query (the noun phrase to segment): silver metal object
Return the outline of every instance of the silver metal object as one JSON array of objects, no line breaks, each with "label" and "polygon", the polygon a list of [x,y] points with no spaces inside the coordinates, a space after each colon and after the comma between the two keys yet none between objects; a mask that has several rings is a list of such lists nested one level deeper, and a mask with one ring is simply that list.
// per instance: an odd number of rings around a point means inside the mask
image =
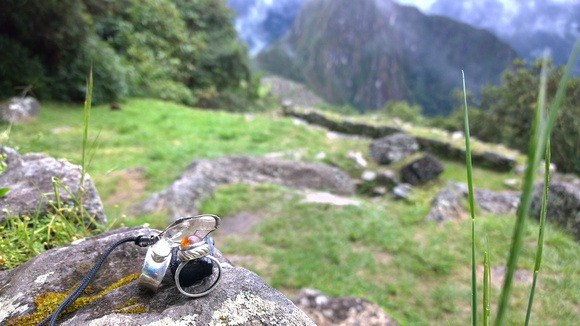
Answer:
[{"label": "silver metal object", "polygon": [[[180,291],[186,295],[192,296],[183,290],[179,284],[178,277],[184,264],[190,260],[205,257],[213,260],[218,265],[218,274],[216,282],[207,290],[200,294],[192,295],[195,297],[202,296],[214,289],[221,277],[221,266],[215,257],[210,256],[210,246],[203,240],[208,234],[217,229],[220,221],[219,217],[207,214],[191,217],[181,218],[171,224],[157,236],[157,242],[149,247],[145,259],[141,274],[139,278],[139,283],[155,291],[158,289],[166,273],[170,263],[172,255],[171,253],[173,248],[180,247],[178,254],[182,262],[179,266],[176,272],[176,283]],[[183,239],[193,236],[201,240],[185,247],[181,246]]]},{"label": "silver metal object", "polygon": [[210,255],[206,255],[205,257],[211,259],[218,268],[216,279],[206,290],[198,293],[194,292],[187,292],[181,285],[179,279],[180,274],[182,269],[186,266],[189,261],[185,261],[181,262],[176,271],[174,279],[177,287],[180,292],[185,295],[189,297],[200,297],[206,295],[215,289],[219,283],[221,279],[222,273],[222,268],[220,262],[214,257]]}]

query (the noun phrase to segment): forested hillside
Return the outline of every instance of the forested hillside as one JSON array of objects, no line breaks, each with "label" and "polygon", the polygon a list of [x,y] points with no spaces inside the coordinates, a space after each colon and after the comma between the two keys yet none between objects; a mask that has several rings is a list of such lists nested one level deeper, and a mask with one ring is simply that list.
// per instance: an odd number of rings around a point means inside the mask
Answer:
[{"label": "forested hillside", "polygon": [[16,95],[27,88],[37,97],[79,102],[84,99],[86,77],[91,64],[95,74],[94,102],[116,101],[127,96],[143,95],[206,107],[236,107],[247,104],[257,90],[250,73],[246,48],[238,39],[232,24],[233,15],[223,1],[205,0],[130,0],[108,1],[93,0],[31,1],[7,0],[0,3],[0,98]]}]

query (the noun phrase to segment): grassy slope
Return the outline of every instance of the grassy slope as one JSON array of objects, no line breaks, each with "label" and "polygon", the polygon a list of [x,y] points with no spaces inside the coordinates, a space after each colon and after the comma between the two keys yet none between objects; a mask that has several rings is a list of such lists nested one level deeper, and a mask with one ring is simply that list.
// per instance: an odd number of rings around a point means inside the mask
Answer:
[{"label": "grassy slope", "polygon": [[[301,195],[290,190],[271,186],[250,187],[239,185],[222,187],[203,207],[204,211],[218,214],[227,219],[240,212],[254,212],[263,218],[246,235],[221,237],[218,244],[228,257],[245,257],[240,263],[257,272],[271,284],[290,294],[303,287],[313,287],[334,295],[352,295],[366,298],[383,306],[403,324],[467,324],[470,318],[469,227],[469,219],[440,225],[425,221],[430,199],[445,183],[436,182],[415,192],[415,199],[410,202],[394,202],[387,198],[375,199],[361,198],[363,206],[346,208],[303,204]],[[187,109],[178,105],[152,100],[129,100],[120,112],[112,112],[106,107],[94,107],[91,119],[91,135],[100,133],[97,151],[90,170],[105,203],[115,196],[125,181],[112,175],[127,168],[145,167],[144,191],[131,202],[106,207],[110,219],[119,218],[127,208],[148,194],[166,187],[181,173],[193,158],[213,157],[238,154],[261,155],[275,151],[300,155],[303,160],[315,161],[316,154],[321,151],[327,154],[326,162],[335,164],[355,175],[360,173],[344,155],[349,149],[367,153],[368,142],[363,140],[329,140],[322,130],[294,125],[291,120],[271,113],[250,116]],[[580,290],[579,245],[558,229],[547,227],[544,271],[541,277],[533,318],[547,323],[572,324],[579,314]],[[75,162],[80,160],[82,110],[77,105],[45,104],[38,122],[13,127],[9,145],[17,146],[22,153],[40,151]],[[483,216],[477,226],[477,233],[486,232],[490,241],[492,266],[500,266],[505,262],[514,219],[506,216]],[[502,189],[502,180],[514,176],[476,169],[474,173],[475,187]],[[520,266],[531,271],[537,224],[532,221],[526,231],[525,246]],[[509,317],[512,322],[522,321],[529,286],[516,283],[514,309]],[[458,163],[446,162],[444,179],[464,182],[465,168]],[[162,227],[165,223],[163,218],[147,216],[120,218],[125,224],[147,222]],[[497,298],[500,289],[496,286],[492,290],[492,297]]]}]

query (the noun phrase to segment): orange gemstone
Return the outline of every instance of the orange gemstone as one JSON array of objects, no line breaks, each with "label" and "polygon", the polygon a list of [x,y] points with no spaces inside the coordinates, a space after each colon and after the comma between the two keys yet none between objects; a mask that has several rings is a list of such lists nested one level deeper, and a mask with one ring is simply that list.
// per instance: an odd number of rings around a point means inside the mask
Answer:
[{"label": "orange gemstone", "polygon": [[194,235],[184,237],[181,241],[181,246],[184,247],[192,245],[198,242],[202,241],[203,240],[199,237]]}]

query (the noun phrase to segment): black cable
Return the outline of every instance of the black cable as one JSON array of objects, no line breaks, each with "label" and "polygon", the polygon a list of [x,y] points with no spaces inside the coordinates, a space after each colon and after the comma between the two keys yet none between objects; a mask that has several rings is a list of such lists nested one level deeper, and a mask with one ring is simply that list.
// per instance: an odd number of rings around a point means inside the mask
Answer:
[{"label": "black cable", "polygon": [[50,326],[55,326],[59,314],[73,303],[84,291],[89,284],[94,278],[108,256],[115,248],[124,243],[128,242],[132,242],[141,247],[145,247],[154,243],[156,239],[153,237],[138,236],[136,237],[129,237],[121,239],[112,245],[103,253],[90,271],[84,277],[81,282],[57,308],[52,314],[40,322],[37,326],[43,326],[50,320]]}]

